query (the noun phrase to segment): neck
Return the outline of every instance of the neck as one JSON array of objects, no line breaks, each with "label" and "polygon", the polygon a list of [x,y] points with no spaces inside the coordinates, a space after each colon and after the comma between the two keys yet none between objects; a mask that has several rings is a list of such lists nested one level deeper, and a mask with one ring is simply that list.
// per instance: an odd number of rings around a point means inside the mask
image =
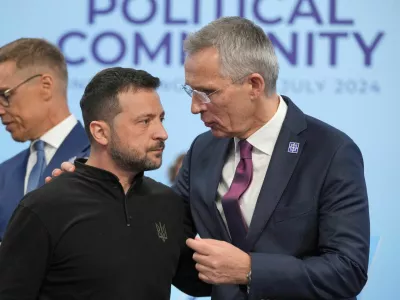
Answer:
[{"label": "neck", "polygon": [[252,123],[249,129],[241,135],[238,137],[242,139],[246,139],[249,137],[259,129],[265,125],[269,121],[270,121],[277,111],[279,105],[280,99],[278,94],[274,93],[273,95],[267,97],[263,97],[263,98],[259,100],[255,108],[255,114],[252,119]]},{"label": "neck", "polygon": [[32,140],[38,139],[51,129],[60,123],[64,120],[69,116],[71,115],[67,104],[67,100],[65,98],[63,99],[52,99],[53,103],[48,112],[46,115],[46,119],[41,122],[41,126],[37,132]]},{"label": "neck", "polygon": [[118,177],[119,181],[123,188],[125,193],[129,190],[134,178],[139,172],[133,171],[127,171],[122,169],[118,166],[115,163],[105,150],[95,150],[95,146],[94,148],[92,144],[91,153],[86,163],[87,165],[91,166],[108,171]]}]

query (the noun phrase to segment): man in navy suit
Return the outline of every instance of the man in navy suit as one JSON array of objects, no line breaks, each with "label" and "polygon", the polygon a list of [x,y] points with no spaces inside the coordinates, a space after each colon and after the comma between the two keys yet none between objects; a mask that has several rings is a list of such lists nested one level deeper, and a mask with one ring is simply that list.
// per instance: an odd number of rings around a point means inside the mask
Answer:
[{"label": "man in navy suit", "polygon": [[366,283],[369,251],[369,213],[362,155],[354,142],[342,132],[304,113],[287,97],[277,95],[278,62],[271,42],[262,29],[248,20],[237,17],[227,17],[214,21],[188,37],[184,45],[187,56],[185,63],[185,90],[192,99],[192,113],[201,115],[201,119],[210,130],[196,138],[186,156],[173,189],[190,203],[192,217],[201,238],[188,240],[187,244],[196,251],[194,256],[201,280],[214,284],[212,299],[354,299]]},{"label": "man in navy suit", "polygon": [[[186,60],[184,89],[192,99],[192,113],[201,115],[201,119],[210,130],[195,139],[186,155],[173,189],[190,205],[190,212],[200,238],[186,240],[193,250],[200,279],[213,285],[212,300],[269,299],[355,299],[367,281],[370,231],[367,190],[365,185],[363,159],[358,147],[346,134],[304,113],[287,97],[277,94],[278,62],[271,42],[260,27],[245,19],[237,17],[226,17],[214,21],[188,37],[185,42]],[[62,164],[62,170],[71,170],[71,164]]]},{"label": "man in navy suit", "polygon": [[24,38],[12,42],[0,48],[0,117],[3,124],[16,142],[30,141],[30,147],[4,162],[0,166],[0,242],[2,238],[11,215],[24,195],[44,183],[44,178],[49,175],[52,170],[61,163],[89,150],[89,143],[83,127],[69,111],[67,100],[67,89],[68,77],[67,68],[63,54],[53,45],[42,39]]}]

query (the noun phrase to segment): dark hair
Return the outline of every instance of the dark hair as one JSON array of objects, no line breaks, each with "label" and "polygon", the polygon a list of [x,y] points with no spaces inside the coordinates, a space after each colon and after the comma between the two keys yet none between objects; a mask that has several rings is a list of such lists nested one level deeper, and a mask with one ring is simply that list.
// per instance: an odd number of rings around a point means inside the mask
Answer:
[{"label": "dark hair", "polygon": [[174,183],[176,178],[176,174],[178,170],[178,166],[182,163],[184,158],[186,154],[187,153],[181,153],[181,154],[177,156],[173,164],[169,167],[168,172],[169,179],[171,183]]},{"label": "dark hair", "polygon": [[60,50],[54,45],[43,39],[33,38],[20,38],[1,47],[0,50],[0,63],[11,61],[15,61],[17,69],[23,69],[27,67],[36,66],[40,67],[43,66],[47,67],[56,71],[60,78],[65,84],[65,88],[67,87],[68,79],[68,75],[67,68],[64,56]]},{"label": "dark hair", "polygon": [[111,125],[114,118],[120,111],[118,94],[130,91],[135,92],[142,89],[157,89],[160,84],[159,78],[153,76],[147,72],[142,70],[137,70],[130,68],[114,67],[105,69],[95,75],[86,87],[80,103],[86,132],[90,140],[93,141],[90,129],[90,122],[98,120],[102,120]]}]

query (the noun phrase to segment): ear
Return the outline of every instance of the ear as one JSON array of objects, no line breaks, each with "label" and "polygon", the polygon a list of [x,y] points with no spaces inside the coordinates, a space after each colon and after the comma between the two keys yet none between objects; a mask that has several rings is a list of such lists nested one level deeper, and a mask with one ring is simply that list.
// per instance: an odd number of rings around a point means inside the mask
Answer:
[{"label": "ear", "polygon": [[90,131],[93,138],[97,143],[103,146],[107,146],[110,141],[110,128],[108,124],[106,122],[102,121],[92,121],[90,124]]},{"label": "ear", "polygon": [[48,74],[43,74],[41,78],[41,94],[46,101],[49,101],[52,97],[53,96],[54,82],[52,75]]},{"label": "ear", "polygon": [[263,78],[260,74],[256,73],[254,73],[248,76],[248,82],[250,86],[250,94],[252,98],[258,98],[265,94],[265,88],[266,88],[264,79]]}]

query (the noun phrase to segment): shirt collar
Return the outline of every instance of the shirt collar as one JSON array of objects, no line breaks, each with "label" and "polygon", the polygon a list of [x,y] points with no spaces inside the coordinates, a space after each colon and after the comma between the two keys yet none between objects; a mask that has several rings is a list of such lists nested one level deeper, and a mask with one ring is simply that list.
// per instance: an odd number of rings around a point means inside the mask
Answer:
[{"label": "shirt collar", "polygon": [[[76,171],[83,174],[87,177],[97,179],[97,180],[110,181],[119,182],[119,178],[117,176],[110,172],[104,169],[102,169],[92,166],[86,164],[87,160],[88,159],[80,158],[75,160],[74,164],[76,168]],[[134,182],[138,183],[142,182],[142,181],[144,177],[144,173],[143,171],[137,174],[134,178],[132,183]]]},{"label": "shirt collar", "polygon": [[[280,95],[279,97],[280,101],[276,112],[272,118],[263,126],[246,139],[251,145],[267,155],[271,156],[274,148],[286,115],[287,111],[287,105]],[[235,137],[235,152],[238,151],[238,145],[239,139]]]},{"label": "shirt collar", "polygon": [[[76,118],[72,115],[72,114],[52,128],[39,138],[42,140],[48,145],[56,149],[58,149],[64,140],[72,130],[78,122]],[[33,143],[31,143],[30,150],[32,153],[33,149]]]}]

